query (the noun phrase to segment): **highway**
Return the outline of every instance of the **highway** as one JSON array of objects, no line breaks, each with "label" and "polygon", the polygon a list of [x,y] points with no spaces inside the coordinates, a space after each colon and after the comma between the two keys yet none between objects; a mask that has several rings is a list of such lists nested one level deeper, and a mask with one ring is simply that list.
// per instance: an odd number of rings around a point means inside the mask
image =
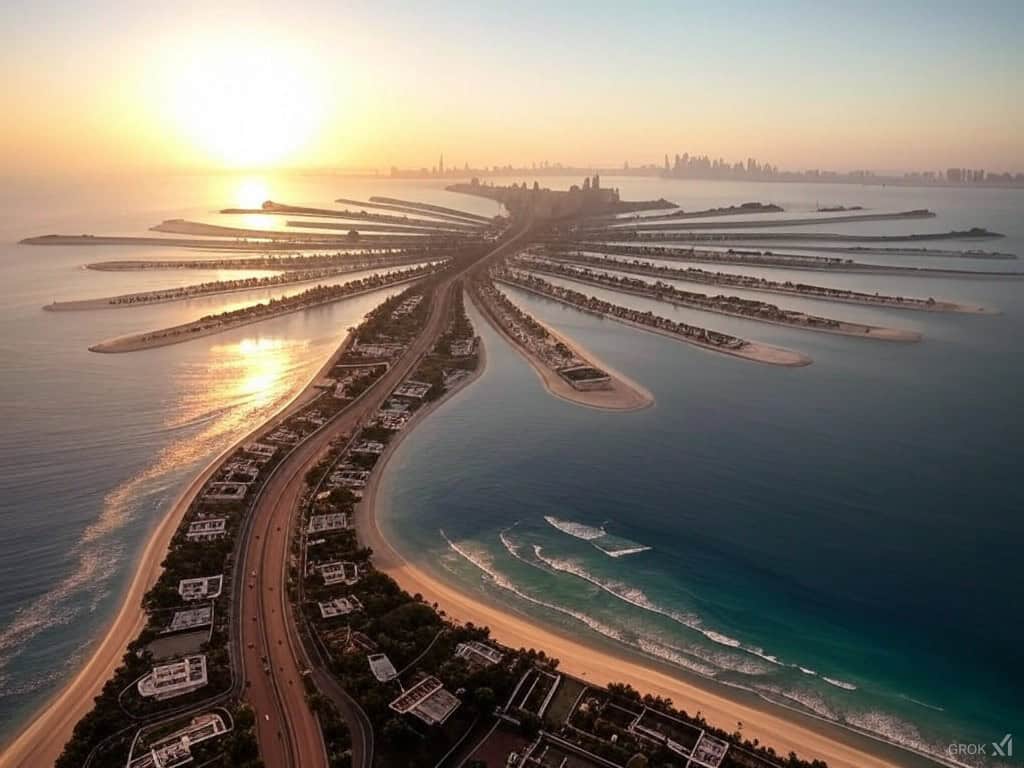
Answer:
[{"label": "highway", "polygon": [[[242,545],[238,572],[245,578],[239,614],[241,667],[243,698],[255,709],[260,753],[267,768],[326,768],[326,756],[320,728],[306,701],[302,672],[309,669],[317,685],[336,702],[353,735],[353,766],[368,768],[372,763],[373,732],[361,711],[322,667],[312,665],[299,637],[286,590],[291,525],[300,505],[307,471],[316,465],[332,441],[343,435],[350,435],[372,415],[400,382],[409,376],[423,355],[430,350],[445,327],[451,301],[453,281],[472,265],[466,264],[441,277],[436,284],[425,326],[401,358],[358,400],[294,450],[275,470],[254,506],[248,538]],[[484,256],[483,261],[500,255],[519,243],[529,229],[525,228]]]}]

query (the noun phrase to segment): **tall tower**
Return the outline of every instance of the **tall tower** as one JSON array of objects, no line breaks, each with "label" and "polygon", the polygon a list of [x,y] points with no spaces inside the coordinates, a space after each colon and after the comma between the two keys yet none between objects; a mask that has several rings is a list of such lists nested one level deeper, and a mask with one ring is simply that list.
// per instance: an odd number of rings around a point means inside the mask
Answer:
[{"label": "tall tower", "polygon": [[438,170],[440,176],[444,176],[444,162],[443,151],[440,155]]}]

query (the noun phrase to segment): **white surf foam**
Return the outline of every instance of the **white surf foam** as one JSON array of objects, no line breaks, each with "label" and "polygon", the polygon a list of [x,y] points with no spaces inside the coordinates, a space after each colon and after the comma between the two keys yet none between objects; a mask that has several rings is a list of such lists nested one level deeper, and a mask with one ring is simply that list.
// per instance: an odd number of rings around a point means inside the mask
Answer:
[{"label": "white surf foam", "polygon": [[452,550],[484,573],[494,585],[512,593],[522,599],[534,604],[566,615],[579,621],[595,631],[609,638],[625,642],[622,634],[614,628],[602,623],[584,613],[563,607],[534,597],[524,592],[517,587],[505,576],[497,571],[485,554],[470,552],[468,548],[450,540],[442,529],[441,534]]},{"label": "white surf foam", "polygon": [[562,519],[552,516],[543,517],[551,526],[564,533],[592,544],[596,549],[613,558],[618,558],[651,550],[651,547],[620,537],[609,534],[603,526],[595,527]]},{"label": "white surf foam", "polygon": [[563,520],[553,516],[544,516],[545,521],[555,528],[569,535],[586,541],[590,541],[608,535],[603,527],[594,527],[579,523]]},{"label": "white surf foam", "polygon": [[666,646],[645,638],[639,638],[637,644],[644,652],[675,665],[704,676],[713,678],[721,669],[697,660],[672,647]]},{"label": "white surf foam", "polygon": [[555,571],[571,574],[596,586],[617,598],[634,606],[666,617],[691,630],[698,632],[714,643],[752,655],[776,665],[781,665],[777,658],[764,652],[760,648],[744,646],[741,641],[719,632],[706,628],[698,616],[666,608],[654,603],[641,589],[616,581],[596,577],[577,561],[569,559],[558,559],[545,556],[541,546],[533,545],[536,558]]},{"label": "white surf foam", "polygon": [[620,549],[610,549],[603,547],[596,543],[594,546],[609,556],[615,558],[617,558],[652,550],[652,547],[640,545],[633,547],[628,547]]},{"label": "white surf foam", "polygon": [[856,685],[840,680],[823,676],[820,678],[830,684],[841,689],[849,691],[854,691],[858,689]]}]

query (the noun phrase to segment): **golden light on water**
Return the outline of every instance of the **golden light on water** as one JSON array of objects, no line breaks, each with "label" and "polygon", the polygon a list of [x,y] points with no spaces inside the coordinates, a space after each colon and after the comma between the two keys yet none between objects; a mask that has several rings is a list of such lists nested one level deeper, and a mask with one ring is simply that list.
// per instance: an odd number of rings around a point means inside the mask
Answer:
[{"label": "golden light on water", "polygon": [[240,376],[233,377],[234,395],[247,401],[250,407],[261,408],[280,397],[282,384],[291,359],[291,346],[281,339],[244,339],[234,346],[238,354],[237,363],[241,369]]},{"label": "golden light on water", "polygon": [[235,205],[240,208],[259,208],[266,200],[270,199],[270,189],[264,177],[246,177],[239,181],[235,191]]}]

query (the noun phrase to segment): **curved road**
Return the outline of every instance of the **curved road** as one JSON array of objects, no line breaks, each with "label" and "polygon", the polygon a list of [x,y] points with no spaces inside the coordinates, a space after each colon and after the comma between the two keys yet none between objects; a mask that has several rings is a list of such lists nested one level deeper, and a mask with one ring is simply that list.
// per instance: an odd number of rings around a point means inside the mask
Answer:
[{"label": "curved road", "polygon": [[[448,314],[454,280],[473,264],[466,264],[440,279],[435,287],[428,320],[405,354],[363,397],[293,451],[276,469],[254,507],[250,536],[242,551],[239,571],[245,577],[240,618],[241,674],[244,680],[243,698],[256,710],[257,734],[261,756],[267,768],[326,768],[326,755],[318,722],[307,704],[302,674],[312,666],[297,634],[286,587],[291,522],[301,500],[307,471],[317,464],[329,444],[340,435],[352,434],[411,372],[443,331]],[[362,768],[372,763],[372,730],[357,705],[339,707],[353,737],[353,765]],[[314,668],[312,677],[335,701],[352,703],[340,685],[320,668]],[[479,261],[497,257],[514,246],[529,232],[527,227],[498,246]]]}]

